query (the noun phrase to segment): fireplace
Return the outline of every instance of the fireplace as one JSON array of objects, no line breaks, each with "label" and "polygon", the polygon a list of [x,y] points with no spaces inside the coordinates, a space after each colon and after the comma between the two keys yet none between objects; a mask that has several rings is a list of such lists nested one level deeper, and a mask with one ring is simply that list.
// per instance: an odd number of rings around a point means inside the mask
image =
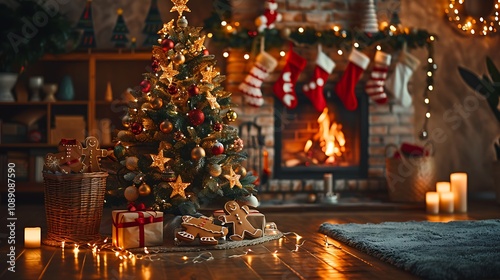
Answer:
[{"label": "fireplace", "polygon": [[326,92],[327,108],[324,112],[317,112],[308,99],[299,91],[299,106],[291,110],[285,108],[280,101],[274,101],[275,123],[274,138],[275,142],[274,177],[278,179],[321,179],[325,173],[332,173],[335,179],[362,179],[367,177],[368,163],[368,107],[367,96],[359,86],[357,90],[358,108],[354,111],[346,110],[338,97],[332,92]]}]

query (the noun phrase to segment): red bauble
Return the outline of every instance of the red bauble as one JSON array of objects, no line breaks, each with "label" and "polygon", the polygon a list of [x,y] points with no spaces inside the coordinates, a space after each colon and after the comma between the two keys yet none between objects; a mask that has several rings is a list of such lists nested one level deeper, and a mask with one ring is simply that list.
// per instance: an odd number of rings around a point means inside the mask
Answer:
[{"label": "red bauble", "polygon": [[142,133],[143,129],[144,128],[142,123],[139,122],[135,122],[131,124],[130,128],[132,133],[136,135],[137,135],[141,133]]},{"label": "red bauble", "polygon": [[259,33],[255,30],[249,30],[247,33],[250,38],[253,38],[257,36],[258,34]]},{"label": "red bauble", "polygon": [[210,55],[209,54],[209,53],[208,49],[204,49],[202,52],[204,56]]},{"label": "red bauble", "polygon": [[153,72],[158,72],[159,70],[159,62],[157,60],[153,60],[151,64],[151,68]]},{"label": "red bauble", "polygon": [[221,123],[215,123],[213,126],[214,131],[218,132],[222,131],[223,127],[223,124]]},{"label": "red bauble", "polygon": [[190,111],[187,116],[188,116],[189,123],[192,125],[197,126],[203,123],[205,119],[205,115],[204,114],[201,110],[197,109],[194,109]]},{"label": "red bauble", "polygon": [[198,89],[197,85],[191,85],[190,87],[189,85],[188,92],[191,96],[193,96],[198,95],[199,93],[199,87]]},{"label": "red bauble", "polygon": [[167,88],[169,89],[167,89],[169,94],[173,95],[177,95],[178,93],[178,87],[177,89],[176,85],[172,84]]},{"label": "red bauble", "polygon": [[161,43],[162,48],[164,52],[166,52],[171,49],[173,49],[175,45],[174,41],[173,41],[170,39],[163,39]]},{"label": "red bauble", "polygon": [[150,91],[151,87],[151,85],[149,81],[147,80],[142,80],[140,84],[142,92],[144,93],[148,93]]},{"label": "red bauble", "polygon": [[224,151],[224,145],[222,143],[218,142],[216,142],[212,148],[211,150],[213,155],[219,155],[223,153]]}]

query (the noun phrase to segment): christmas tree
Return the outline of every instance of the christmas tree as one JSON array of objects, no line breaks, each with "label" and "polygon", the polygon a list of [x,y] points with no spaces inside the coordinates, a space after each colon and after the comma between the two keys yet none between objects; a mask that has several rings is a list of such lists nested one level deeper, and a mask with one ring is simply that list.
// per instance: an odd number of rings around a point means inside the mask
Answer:
[{"label": "christmas tree", "polygon": [[146,37],[143,43],[143,46],[151,47],[153,45],[157,44],[158,37],[156,32],[162,27],[163,23],[158,8],[157,4],[157,0],[152,0],[150,8],[147,16],[145,20],[145,25],[143,29],[142,33],[146,35]]},{"label": "christmas tree", "polygon": [[94,31],[93,26],[92,15],[91,0],[87,0],[86,5],[78,22],[75,28],[83,30],[83,33],[79,47],[82,48],[88,48],[88,49],[96,47]]},{"label": "christmas tree", "polygon": [[195,214],[200,205],[216,201],[223,201],[220,208],[226,200],[244,200],[255,192],[253,181],[258,179],[240,165],[246,158],[243,148],[243,142],[238,136],[238,129],[230,125],[238,118],[236,112],[231,109],[230,93],[221,84],[225,77],[216,70],[214,56],[208,54],[204,46],[205,35],[201,35],[201,27],[191,27],[182,13],[190,11],[186,4],[188,0],[172,0],[174,5],[170,12],[177,11],[179,16],[175,24],[173,19],[159,31],[161,44],[153,46],[151,71],[143,74],[144,78],[133,92],[135,100],[129,103],[128,112],[121,121],[127,129],[118,132],[114,153],[123,167],[116,173],[127,182],[111,190],[107,193],[122,193],[129,202],[142,202],[156,210],[177,214]]},{"label": "christmas tree", "polygon": [[117,10],[118,17],[115,26],[112,31],[112,36],[111,41],[115,43],[115,47],[118,48],[124,48],[128,42],[129,41],[126,35],[130,32],[129,31],[124,21],[123,16],[123,11],[121,8]]}]

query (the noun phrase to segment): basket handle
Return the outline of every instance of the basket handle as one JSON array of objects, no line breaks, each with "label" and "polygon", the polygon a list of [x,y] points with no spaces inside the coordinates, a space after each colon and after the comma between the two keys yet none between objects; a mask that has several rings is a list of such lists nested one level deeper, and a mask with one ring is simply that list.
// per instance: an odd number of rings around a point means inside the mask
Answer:
[{"label": "basket handle", "polygon": [[392,144],[387,144],[385,148],[385,156],[386,158],[390,158],[393,156],[388,156],[388,153],[391,148],[395,149],[399,154],[402,161],[404,161],[406,165],[407,158],[406,160],[406,158],[403,154],[400,148],[396,144],[390,143]]}]

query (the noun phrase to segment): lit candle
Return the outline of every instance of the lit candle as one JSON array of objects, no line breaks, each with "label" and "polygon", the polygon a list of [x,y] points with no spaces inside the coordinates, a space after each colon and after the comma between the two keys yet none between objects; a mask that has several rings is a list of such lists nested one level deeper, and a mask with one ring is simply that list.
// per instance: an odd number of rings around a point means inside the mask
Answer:
[{"label": "lit candle", "polygon": [[467,173],[452,173],[450,176],[451,191],[453,192],[454,196],[454,209],[456,212],[460,212],[464,213],[467,212]]},{"label": "lit candle", "polygon": [[453,213],[454,209],[454,196],[453,192],[447,191],[449,192],[440,192],[439,195],[439,203],[440,207],[439,211],[443,213]]},{"label": "lit candle", "polygon": [[25,248],[39,248],[41,245],[41,228],[39,227],[26,227],[25,230],[25,240],[24,245],[25,243]]},{"label": "lit candle", "polygon": [[426,207],[427,213],[432,214],[438,214],[439,212],[439,193],[435,192],[427,192],[426,195]]},{"label": "lit candle", "polygon": [[446,192],[450,192],[451,190],[450,183],[448,182],[437,182],[436,185],[436,191],[439,193]]},{"label": "lit candle", "polygon": [[333,174],[331,173],[327,173],[325,174],[324,175],[324,189],[325,195],[333,195]]}]

